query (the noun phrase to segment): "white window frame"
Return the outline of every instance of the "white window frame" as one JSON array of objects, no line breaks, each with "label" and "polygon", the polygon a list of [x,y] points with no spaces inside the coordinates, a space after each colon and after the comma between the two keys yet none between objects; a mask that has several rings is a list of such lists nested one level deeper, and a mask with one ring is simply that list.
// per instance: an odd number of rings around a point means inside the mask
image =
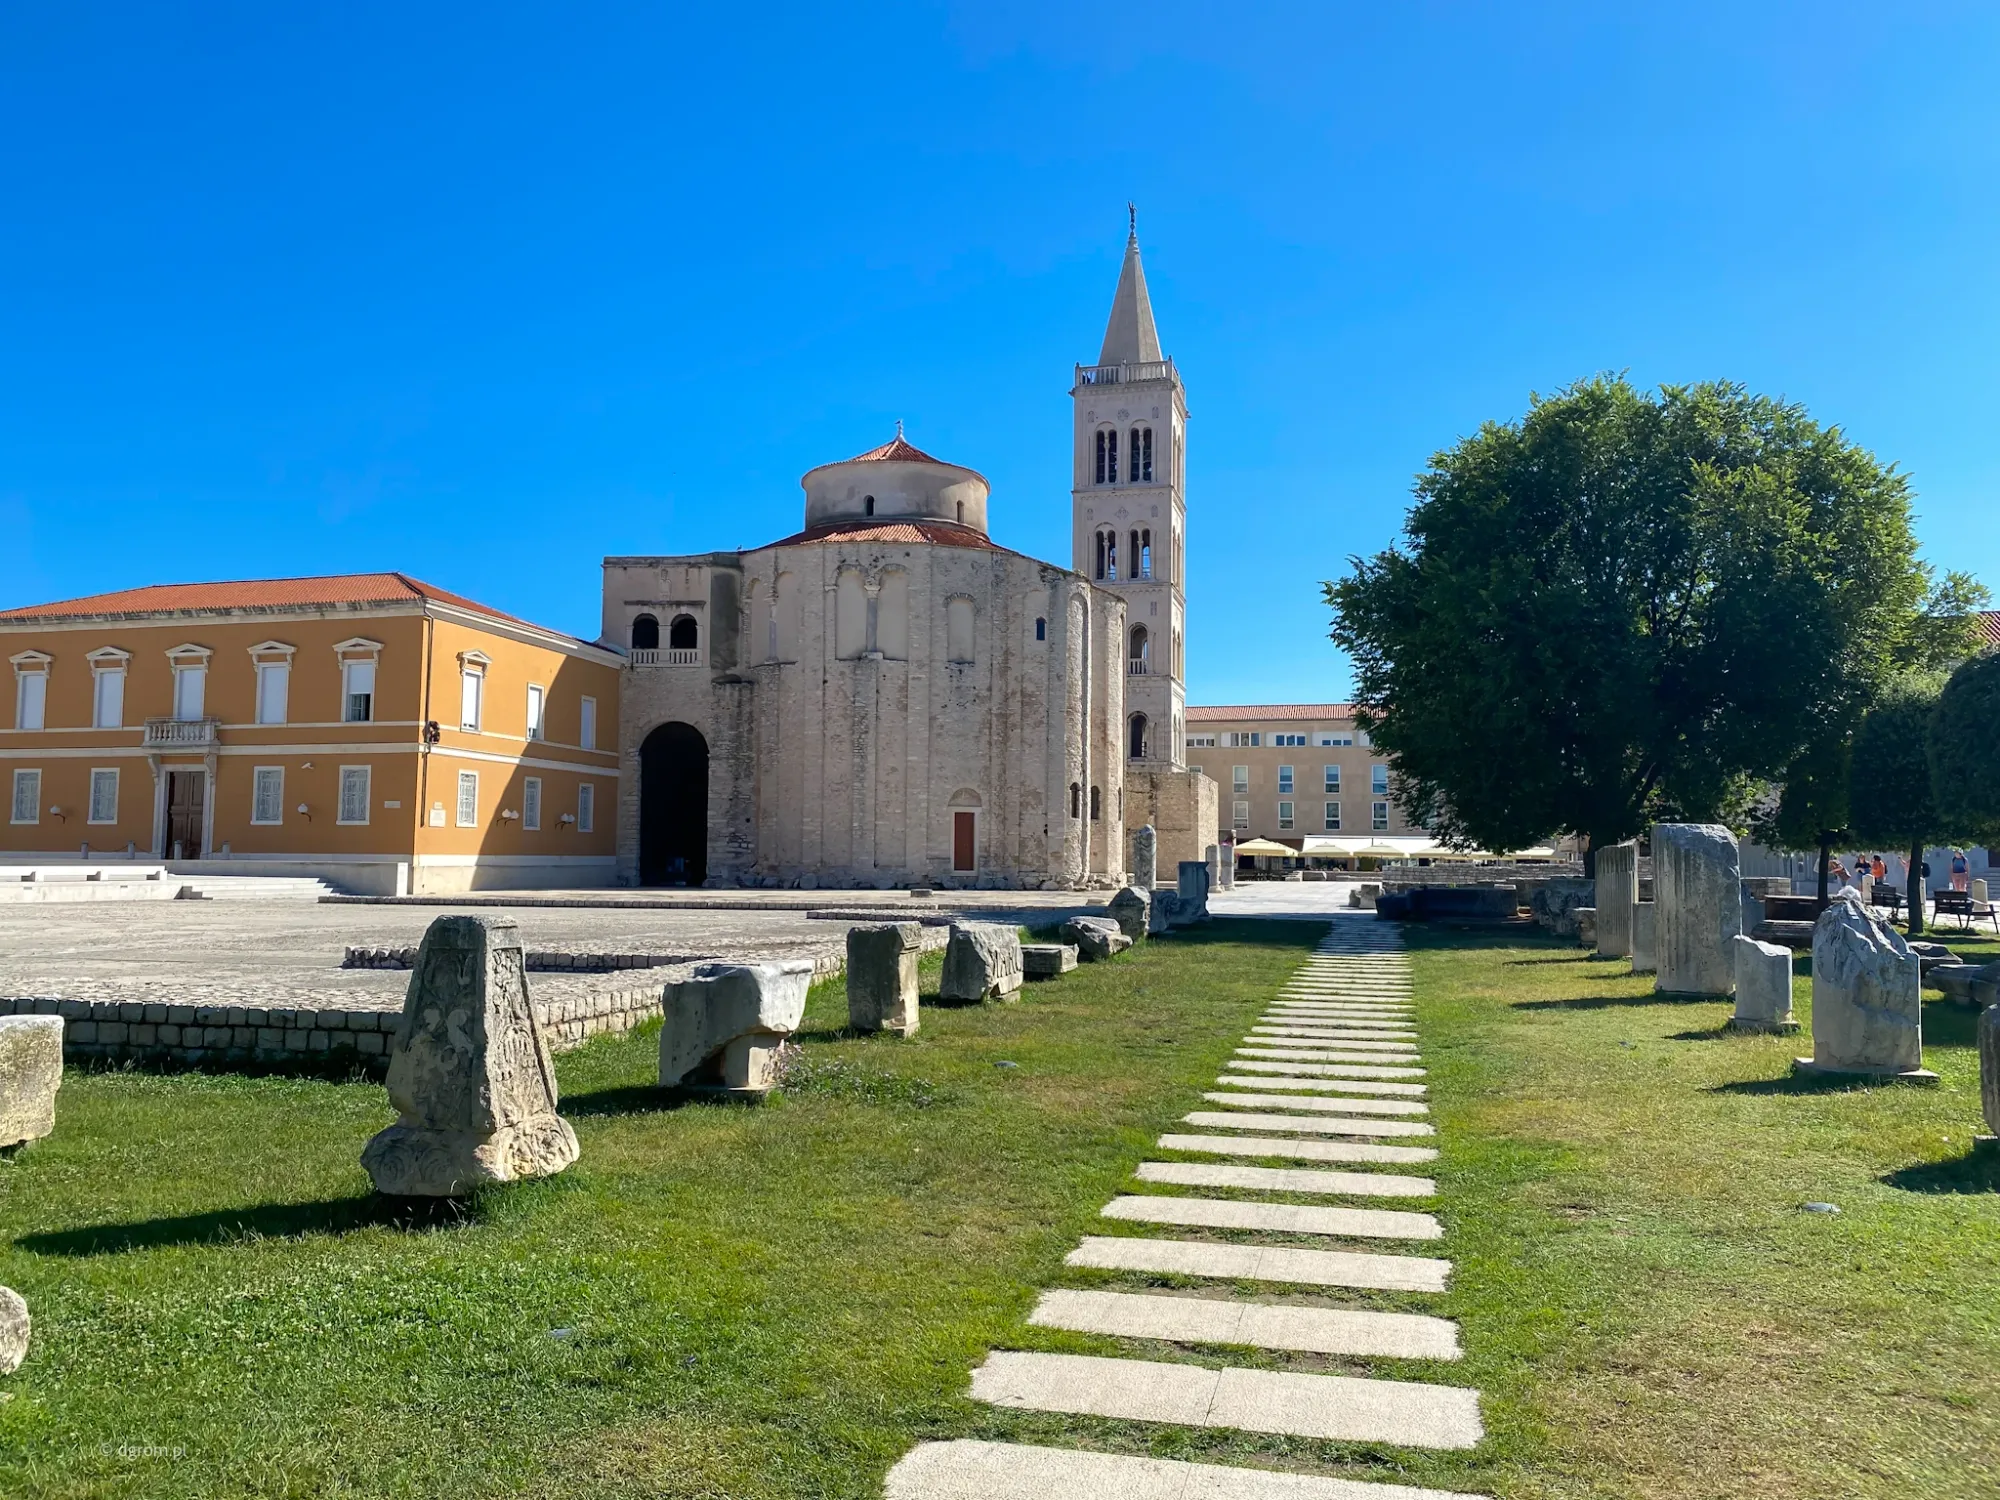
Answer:
[{"label": "white window frame", "polygon": [[540,831],[542,826],[543,780],[539,777],[526,777],[523,783],[521,824],[524,831]]},{"label": "white window frame", "polygon": [[544,687],[536,683],[528,683],[526,690],[526,721],[525,738],[529,741],[540,741],[545,739],[545,720],[547,704],[547,695]]},{"label": "white window frame", "polygon": [[1239,796],[1247,792],[1249,788],[1249,767],[1245,765],[1232,765],[1231,769],[1232,785],[1232,793]]},{"label": "white window frame", "polygon": [[1381,800],[1371,802],[1371,831],[1386,831],[1389,827],[1389,802]]},{"label": "white window frame", "polygon": [[1281,831],[1291,830],[1295,822],[1295,802],[1290,800],[1281,800],[1277,802],[1278,824]]},{"label": "white window frame", "polygon": [[1341,832],[1342,817],[1340,800],[1331,799],[1325,802],[1324,817],[1324,832]]},{"label": "white window frame", "polygon": [[[47,699],[50,659],[38,653],[24,653],[14,658],[17,688],[13,728],[19,732],[35,732],[46,729]],[[31,694],[34,701],[35,711],[31,716],[29,709]]]},{"label": "white window frame", "polygon": [[[86,805],[86,820],[88,825],[99,826],[115,825],[118,821],[119,783],[119,769],[115,767],[92,767],[89,773],[88,799]],[[98,792],[101,778],[108,778],[110,789],[110,814],[106,817],[98,817]]]},{"label": "white window frame", "polygon": [[[18,767],[13,772],[10,787],[10,824],[22,826],[39,824],[40,810],[42,779],[42,769]],[[26,817],[20,816],[23,803],[23,786],[32,787],[32,795],[29,801],[31,815]]]},{"label": "white window frame", "polygon": [[[338,771],[336,821],[339,826],[365,826],[369,824],[372,807],[372,765],[341,765]],[[357,819],[345,817],[347,799],[346,790],[352,776],[357,774],[360,778],[362,787],[361,804],[361,817]]]},{"label": "white window frame", "polygon": [[[252,768],[252,802],[250,820],[251,826],[282,826],[284,819],[284,766],[259,765]],[[277,777],[277,786],[275,802],[277,816],[272,818],[258,817],[258,787],[261,779],[268,775]]]},{"label": "white window frame", "polygon": [[583,749],[592,750],[597,749],[597,698],[586,695],[580,699],[579,747]]},{"label": "white window frame", "polygon": [[595,783],[588,781],[578,783],[577,794],[576,830],[580,833],[594,833]]},{"label": "white window frame", "polygon": [[1293,793],[1295,784],[1295,766],[1281,764],[1278,768],[1277,789],[1280,795]]},{"label": "white window frame", "polygon": [[[376,720],[375,708],[379,684],[379,660],[350,658],[341,661],[341,693],[340,714],[342,723],[370,723]],[[355,699],[363,696],[367,699],[366,712],[358,717],[355,712]],[[365,694],[354,687],[357,675],[365,672],[367,685]]]},{"label": "white window frame", "polygon": [[1337,764],[1328,764],[1323,766],[1323,794],[1336,797],[1342,795],[1342,767]]},{"label": "white window frame", "polygon": [[484,691],[486,674],[492,662],[481,652],[465,652],[460,655],[461,675],[461,709],[459,725],[462,732],[483,733]]},{"label": "white window frame", "polygon": [[1208,748],[1217,746],[1217,735],[1211,734],[1191,734],[1186,736],[1186,748]]},{"label": "white window frame", "polygon": [[1248,830],[1250,824],[1249,803],[1245,798],[1232,801],[1232,828],[1238,831]]},{"label": "white window frame", "polygon": [[[124,727],[125,690],[130,653],[119,648],[106,646],[88,653],[86,660],[90,663],[93,675],[92,692],[92,727],[98,729],[115,729]],[[116,679],[117,714],[106,715],[104,698],[107,688],[106,679]]]},{"label": "white window frame", "polygon": [[1386,764],[1374,763],[1370,767],[1370,795],[1374,797],[1383,797],[1389,794],[1389,769]]},{"label": "white window frame", "polygon": [[[259,725],[285,725],[289,717],[289,680],[291,665],[289,661],[256,661],[254,665],[255,681],[254,722]],[[276,684],[275,692],[271,691],[272,683]]]},{"label": "white window frame", "polygon": [[[455,789],[454,826],[461,828],[474,828],[478,827],[479,772],[461,769],[457,774]],[[469,786],[471,797],[471,815],[467,817],[467,794]]]}]

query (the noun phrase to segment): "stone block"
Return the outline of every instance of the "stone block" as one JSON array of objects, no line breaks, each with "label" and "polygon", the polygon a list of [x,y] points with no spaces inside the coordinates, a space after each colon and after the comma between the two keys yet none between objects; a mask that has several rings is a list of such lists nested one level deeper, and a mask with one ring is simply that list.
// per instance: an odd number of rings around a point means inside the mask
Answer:
[{"label": "stone block", "polygon": [[1105,961],[1131,946],[1131,941],[1117,923],[1109,919],[1089,916],[1076,916],[1067,920],[1062,929],[1064,941],[1075,945],[1080,957],[1088,961]]},{"label": "stone block", "polygon": [[1210,885],[1209,879],[1210,867],[1205,860],[1179,861],[1177,878],[1178,918],[1174,925],[1186,925],[1208,919],[1207,903]]},{"label": "stone block", "polygon": [[1733,993],[1735,966],[1733,939],[1742,933],[1742,917],[1739,852],[1735,836],[1722,825],[1655,823],[1652,838],[1656,891],[1656,989],[1661,993],[1725,995]]},{"label": "stone block", "polygon": [[1004,1000],[1017,994],[1023,982],[1021,943],[1015,928],[998,923],[954,922],[950,926],[940,989],[942,998],[959,1001]]},{"label": "stone block", "polygon": [[1148,914],[1148,936],[1153,937],[1161,935],[1182,924],[1178,921],[1179,911],[1179,898],[1176,890],[1172,888],[1162,888],[1152,891]]},{"label": "stone block", "polygon": [[20,1368],[28,1352],[31,1334],[31,1321],[26,1301],[11,1288],[0,1286],[0,1376],[11,1375]]},{"label": "stone block", "polygon": [[1934,1081],[1936,1075],[1922,1070],[1920,961],[1900,935],[1871,916],[1856,893],[1846,889],[1831,900],[1814,925],[1812,997],[1813,1058],[1797,1060],[1801,1070]]},{"label": "stone block", "polygon": [[1582,946],[1595,951],[1597,946],[1597,934],[1598,910],[1594,907],[1577,907],[1573,912],[1576,928],[1576,936]]},{"label": "stone block", "polygon": [[1656,972],[1657,902],[1645,900],[1634,903],[1632,929],[1632,969],[1635,974]]},{"label": "stone block", "polygon": [[846,991],[850,1026],[859,1031],[890,1031],[904,1036],[915,1034],[919,1027],[918,964],[922,930],[917,922],[857,925],[850,928],[847,935]]},{"label": "stone block", "polygon": [[1150,890],[1129,885],[1116,893],[1107,904],[1107,913],[1129,940],[1136,944],[1147,935],[1151,918],[1152,894]]},{"label": "stone block", "polygon": [[1977,1025],[1982,1113],[1988,1132],[2000,1137],[2000,1006],[1992,1006],[1982,1011]]},{"label": "stone block", "polygon": [[1788,948],[1739,934],[1732,945],[1736,1007],[1729,1025],[1738,1030],[1791,1032],[1799,1029],[1792,1007],[1793,954]]},{"label": "stone block", "polygon": [[48,1136],[54,1129],[56,1095],[62,1082],[65,1021],[58,1016],[16,1015],[0,1017],[0,1149]]},{"label": "stone block", "polygon": [[664,1020],[660,1043],[660,1084],[761,1095],[776,1086],[784,1042],[800,1025],[815,967],[811,960],[796,959],[739,965],[717,963],[698,965],[690,979],[664,986],[662,997]]},{"label": "stone block", "polygon": [[1629,957],[1632,953],[1632,908],[1638,903],[1638,846],[1636,841],[1627,841],[1597,849],[1595,865],[1596,952],[1603,957]]},{"label": "stone block", "polygon": [[1050,979],[1071,971],[1077,966],[1079,955],[1077,946],[1059,943],[1022,945],[1024,977],[1031,980]]},{"label": "stone block", "polygon": [[1529,908],[1534,920],[1546,931],[1560,938],[1575,938],[1577,934],[1576,910],[1595,905],[1594,880],[1565,877],[1538,881],[1530,897]]},{"label": "stone block", "polygon": [[1132,867],[1134,884],[1143,891],[1150,892],[1157,886],[1157,830],[1150,824],[1144,824],[1133,833]]},{"label": "stone block", "polygon": [[[548,1049],[533,1014],[518,926],[509,918],[465,915],[437,918],[425,934],[406,993],[403,1020],[389,1064],[386,1088],[400,1118],[369,1141],[360,1158],[379,1192],[401,1196],[458,1197],[483,1184],[552,1175],[576,1160],[580,1150],[570,1126],[556,1114],[558,1095]],[[316,1029],[308,1036],[311,1051],[325,1050],[329,1033]]]},{"label": "stone block", "polygon": [[80,1021],[66,1024],[66,1039],[71,1043],[80,1045],[97,1043],[97,1023],[92,1021]]},{"label": "stone block", "polygon": [[1207,868],[1205,894],[1220,889],[1222,884],[1222,859],[1220,845],[1210,844],[1204,847],[1204,862]]}]

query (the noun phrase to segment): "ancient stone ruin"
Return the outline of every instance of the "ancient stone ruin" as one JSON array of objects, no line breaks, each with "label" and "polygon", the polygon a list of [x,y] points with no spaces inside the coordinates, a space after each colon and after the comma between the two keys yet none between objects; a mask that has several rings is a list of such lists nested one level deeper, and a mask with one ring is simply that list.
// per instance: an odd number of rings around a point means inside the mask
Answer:
[{"label": "ancient stone ruin", "polygon": [[1734,974],[1736,1005],[1729,1027],[1746,1031],[1791,1032],[1799,1030],[1792,1006],[1793,963],[1791,949],[1739,934],[1733,941]]},{"label": "ancient stone ruin", "polygon": [[64,1021],[59,1017],[47,1015],[16,1015],[0,1017],[0,1150],[49,1135],[54,1130],[56,1094],[62,1082]]},{"label": "ancient stone ruin", "polygon": [[691,979],[663,986],[663,1020],[659,1056],[659,1084],[759,1096],[777,1086],[784,1042],[800,1025],[814,969],[811,960],[799,959],[740,965],[716,963],[697,966]]},{"label": "ancient stone ruin", "polygon": [[1735,968],[1733,939],[1741,933],[1740,863],[1736,838],[1722,825],[1660,823],[1654,826],[1652,840],[1656,902],[1656,991],[1663,993],[1724,996],[1733,993]]},{"label": "ancient stone ruin", "polygon": [[31,1321],[27,1304],[19,1294],[10,1288],[0,1286],[0,1376],[13,1374],[20,1368],[28,1352],[31,1335]]},{"label": "ancient stone ruin", "polygon": [[1977,1028],[1982,1115],[1987,1128],[1989,1142],[2000,1137],[2000,1006],[1991,1006],[1981,1012]]},{"label": "ancient stone ruin", "polygon": [[1025,979],[1038,980],[1055,978],[1076,968],[1079,957],[1077,946],[1061,943],[1023,944],[1022,950]]},{"label": "ancient stone ruin", "polygon": [[1022,946],[1016,929],[999,923],[955,922],[951,924],[940,988],[941,998],[960,1001],[1005,1000],[1018,994],[1023,982]]},{"label": "ancient stone ruin", "polygon": [[1080,957],[1089,961],[1107,960],[1131,946],[1132,941],[1115,921],[1108,918],[1080,915],[1069,918],[1063,925],[1062,935],[1066,943],[1075,945]]},{"label": "ancient stone ruin", "polygon": [[1834,897],[1815,923],[1812,954],[1812,1058],[1796,1060],[1801,1071],[1865,1075],[1929,1082],[1937,1077],[1922,1068],[1920,960],[1901,936],[1869,915],[1856,892],[1844,890]]},{"label": "ancient stone ruin", "polygon": [[1632,943],[1632,970],[1635,975],[1656,972],[1657,926],[1657,903],[1653,901],[1642,901],[1635,904],[1633,912]]},{"label": "ancient stone ruin", "polygon": [[390,1054],[386,1088],[400,1118],[369,1141],[360,1158],[379,1192],[397,1196],[459,1197],[485,1184],[552,1175],[578,1159],[579,1147],[570,1125],[556,1114],[558,1094],[549,1052],[533,1015],[518,927],[510,917],[448,916],[434,920],[424,938]]},{"label": "ancient stone ruin", "polygon": [[1129,885],[1116,893],[1107,905],[1107,914],[1131,942],[1136,943],[1146,937],[1151,918],[1152,891]]},{"label": "ancient stone ruin", "polygon": [[1141,890],[1151,892],[1157,886],[1157,832],[1153,825],[1145,824],[1138,828],[1133,834],[1133,883]]},{"label": "ancient stone ruin", "polygon": [[1629,957],[1633,951],[1633,908],[1639,903],[1638,846],[1636,841],[1627,841],[1597,849],[1595,860],[1596,952],[1603,957]]},{"label": "ancient stone ruin", "polygon": [[860,1031],[888,1031],[907,1036],[917,1033],[919,1023],[918,963],[922,929],[917,923],[861,924],[848,929],[846,983],[850,1027]]}]

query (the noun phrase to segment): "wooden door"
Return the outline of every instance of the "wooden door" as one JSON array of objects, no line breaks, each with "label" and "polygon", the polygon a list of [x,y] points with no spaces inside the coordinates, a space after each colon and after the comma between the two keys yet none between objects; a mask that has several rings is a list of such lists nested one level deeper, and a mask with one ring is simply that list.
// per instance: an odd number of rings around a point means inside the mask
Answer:
[{"label": "wooden door", "polygon": [[167,858],[188,860],[199,859],[203,856],[202,840],[206,783],[206,773],[201,770],[170,770],[168,774],[167,797]]},{"label": "wooden door", "polygon": [[968,872],[976,869],[976,846],[975,835],[976,815],[970,811],[954,811],[953,816],[953,869],[957,872]]}]

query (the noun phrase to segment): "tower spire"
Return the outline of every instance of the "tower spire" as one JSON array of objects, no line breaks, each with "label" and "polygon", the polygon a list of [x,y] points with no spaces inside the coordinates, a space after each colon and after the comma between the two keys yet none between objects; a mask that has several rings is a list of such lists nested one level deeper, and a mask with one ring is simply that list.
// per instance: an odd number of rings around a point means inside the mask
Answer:
[{"label": "tower spire", "polygon": [[1104,365],[1161,361],[1163,357],[1151,307],[1136,234],[1136,206],[1128,201],[1129,234],[1117,289],[1098,363]]}]

